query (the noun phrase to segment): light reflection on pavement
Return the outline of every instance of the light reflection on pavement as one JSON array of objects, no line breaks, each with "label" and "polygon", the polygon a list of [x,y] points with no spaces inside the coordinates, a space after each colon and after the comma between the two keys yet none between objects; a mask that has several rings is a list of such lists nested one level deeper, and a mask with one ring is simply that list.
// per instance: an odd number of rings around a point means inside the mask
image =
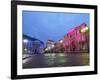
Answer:
[{"label": "light reflection on pavement", "polygon": [[72,53],[68,54],[62,53],[48,53],[44,54],[34,54],[27,58],[26,62],[24,58],[23,61],[23,68],[38,68],[53,67],[57,67],[72,66],[82,66],[89,65],[89,53]]}]

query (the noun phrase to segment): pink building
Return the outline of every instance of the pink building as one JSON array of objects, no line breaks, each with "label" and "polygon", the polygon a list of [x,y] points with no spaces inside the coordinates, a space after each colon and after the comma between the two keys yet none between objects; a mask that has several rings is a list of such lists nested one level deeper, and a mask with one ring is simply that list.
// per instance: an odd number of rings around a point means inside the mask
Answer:
[{"label": "pink building", "polygon": [[65,49],[65,53],[66,52],[77,51],[75,52],[85,51],[85,52],[89,51],[89,34],[88,29],[89,29],[85,23],[82,24],[77,27],[76,27],[70,31],[64,36],[63,43]]}]

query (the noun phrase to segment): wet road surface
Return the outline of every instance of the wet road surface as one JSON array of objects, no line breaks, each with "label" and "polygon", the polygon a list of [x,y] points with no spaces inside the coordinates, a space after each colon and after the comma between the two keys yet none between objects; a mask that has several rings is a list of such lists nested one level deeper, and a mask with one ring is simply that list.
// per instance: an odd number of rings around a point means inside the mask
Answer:
[{"label": "wet road surface", "polygon": [[26,68],[38,68],[53,67],[57,67],[72,66],[82,66],[89,65],[89,54],[87,53],[72,53],[68,54],[62,53],[47,53],[45,54],[37,54],[29,55],[31,56],[27,58],[25,62],[24,60],[26,59],[23,59],[23,66],[24,70]]}]

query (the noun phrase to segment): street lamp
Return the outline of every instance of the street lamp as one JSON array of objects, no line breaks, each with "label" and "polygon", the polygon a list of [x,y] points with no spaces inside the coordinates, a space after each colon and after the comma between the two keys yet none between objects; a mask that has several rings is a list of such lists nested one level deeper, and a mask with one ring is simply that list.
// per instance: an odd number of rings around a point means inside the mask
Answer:
[{"label": "street lamp", "polygon": [[52,47],[53,48],[56,46],[53,44]]},{"label": "street lamp", "polygon": [[45,51],[48,51],[48,48],[46,48]]},{"label": "street lamp", "polygon": [[63,40],[60,40],[60,43],[63,43]]},{"label": "street lamp", "polygon": [[27,51],[26,47],[24,50]]},{"label": "street lamp", "polygon": [[28,43],[28,40],[26,39],[23,40],[24,43]]},{"label": "street lamp", "polygon": [[86,27],[82,29],[81,30],[82,33],[86,32],[86,31],[90,28]]},{"label": "street lamp", "polygon": [[28,53],[28,41],[29,40],[25,39],[23,41],[24,45],[23,43],[25,50],[24,48],[25,53]]}]

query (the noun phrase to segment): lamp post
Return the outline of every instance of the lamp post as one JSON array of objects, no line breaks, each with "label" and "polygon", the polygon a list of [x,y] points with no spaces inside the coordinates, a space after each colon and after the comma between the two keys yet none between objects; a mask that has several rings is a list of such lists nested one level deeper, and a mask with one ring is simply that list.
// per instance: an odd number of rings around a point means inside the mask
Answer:
[{"label": "lamp post", "polygon": [[84,40],[85,38],[84,42],[84,46],[85,50],[88,49],[89,41],[87,39],[88,36],[87,36],[89,29],[90,28],[86,26],[85,28],[81,29],[81,32],[84,36]]},{"label": "lamp post", "polygon": [[24,39],[23,42],[25,47],[24,48],[25,53],[29,52],[28,51],[28,46],[27,48],[28,44],[28,40],[26,39]]}]

